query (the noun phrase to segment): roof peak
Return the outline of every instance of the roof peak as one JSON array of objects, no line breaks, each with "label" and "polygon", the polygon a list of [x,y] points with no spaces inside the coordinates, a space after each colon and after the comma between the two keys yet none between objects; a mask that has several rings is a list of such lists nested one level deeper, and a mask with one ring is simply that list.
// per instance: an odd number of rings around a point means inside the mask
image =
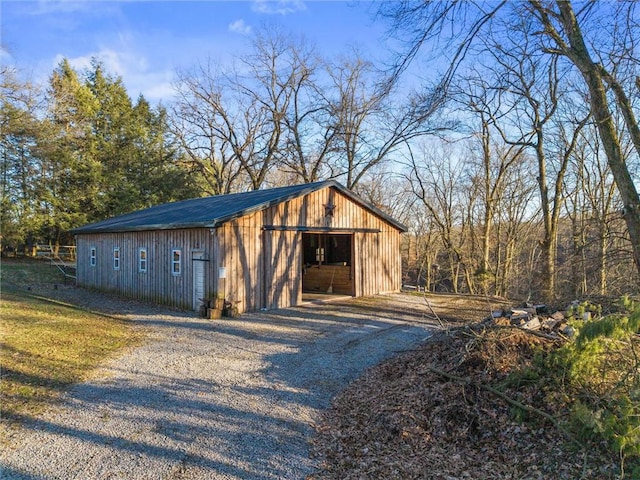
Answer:
[{"label": "roof peak", "polygon": [[73,229],[73,234],[93,233],[190,228],[212,228],[238,217],[243,216],[324,188],[335,188],[348,197],[387,221],[401,230],[406,231],[406,228],[376,207],[358,196],[335,180],[327,180],[310,183],[293,185],[188,199],[159,205],[121,215]]}]

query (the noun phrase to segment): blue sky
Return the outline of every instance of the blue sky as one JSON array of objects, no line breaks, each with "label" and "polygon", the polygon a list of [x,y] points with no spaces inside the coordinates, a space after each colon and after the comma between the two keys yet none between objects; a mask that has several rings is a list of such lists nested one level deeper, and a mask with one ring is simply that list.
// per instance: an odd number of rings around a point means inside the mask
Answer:
[{"label": "blue sky", "polygon": [[152,102],[169,99],[176,69],[188,69],[209,58],[225,63],[246,48],[248,37],[263,25],[277,25],[297,35],[301,34],[327,56],[335,56],[347,50],[349,46],[357,46],[368,56],[381,56],[386,52],[385,25],[374,21],[375,7],[370,1],[307,1],[295,0],[273,1],[258,0],[252,1],[139,1],[3,0],[0,6],[1,24],[1,63],[15,65],[21,72],[37,81],[45,81],[62,58],[67,58],[76,69],[84,69],[93,57],[100,59],[110,73],[121,76],[131,97],[135,98],[141,93]]}]

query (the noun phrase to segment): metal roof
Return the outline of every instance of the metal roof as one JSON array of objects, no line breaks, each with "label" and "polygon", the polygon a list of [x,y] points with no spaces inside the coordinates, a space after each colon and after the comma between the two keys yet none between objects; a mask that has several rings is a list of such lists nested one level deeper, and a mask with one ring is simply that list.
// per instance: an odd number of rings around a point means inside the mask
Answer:
[{"label": "metal roof", "polygon": [[77,234],[177,229],[190,228],[214,228],[228,221],[328,187],[336,189],[354,201],[402,231],[407,231],[406,227],[393,219],[373,205],[360,198],[337,181],[327,181],[276,188],[192,199],[164,204],[118,216],[70,230],[72,234]]}]

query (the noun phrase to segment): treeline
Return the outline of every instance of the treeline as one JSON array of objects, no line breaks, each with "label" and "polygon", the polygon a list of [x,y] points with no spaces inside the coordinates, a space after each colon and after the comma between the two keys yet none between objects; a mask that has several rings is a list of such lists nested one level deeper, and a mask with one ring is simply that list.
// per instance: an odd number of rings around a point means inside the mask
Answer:
[{"label": "treeline", "polygon": [[409,52],[398,61],[396,71],[402,73],[408,64],[429,56],[429,48],[437,47],[440,61],[447,61],[435,89],[445,101],[444,111],[459,120],[458,136],[447,135],[448,141],[424,149],[412,148],[407,156],[405,174],[416,209],[420,232],[406,248],[407,271],[413,280],[430,288],[490,293],[538,301],[637,292],[640,263],[640,202],[638,194],[640,139],[638,112],[640,93],[638,44],[640,21],[635,2],[588,2],[522,0],[517,2],[462,2],[384,3],[380,12],[406,40]]},{"label": "treeline", "polygon": [[238,57],[239,64],[225,67],[208,63],[177,74],[175,94],[165,105],[153,106],[141,96],[133,103],[121,79],[110,74],[98,60],[87,71],[76,71],[64,59],[51,75],[47,86],[39,86],[20,81],[18,73],[5,66],[2,71],[1,139],[2,159],[2,243],[11,247],[38,242],[52,243],[69,242],[68,230],[79,225],[167,201],[336,178],[353,190],[367,183],[374,172],[393,161],[393,153],[410,139],[426,134],[431,127],[429,114],[410,102],[394,104],[397,99],[379,71],[356,51],[334,62],[324,60],[301,40],[277,32],[257,34],[248,55]]},{"label": "treeline", "polygon": [[[538,300],[587,295],[613,295],[637,291],[638,276],[634,261],[640,234],[636,236],[638,159],[640,136],[636,116],[640,95],[635,37],[638,24],[633,4],[593,4],[575,17],[598,61],[595,78],[607,96],[604,114],[593,86],[582,78],[585,68],[566,42],[569,1],[546,5],[527,1],[484,5],[436,2],[417,6],[393,2],[382,5],[379,18],[388,20],[397,34],[407,33],[407,52],[398,56],[397,67],[381,69],[360,52],[352,51],[339,58],[326,59],[304,41],[279,32],[257,32],[251,47],[233,66],[203,63],[176,76],[174,97],[154,107],[141,96],[133,103],[122,82],[96,61],[87,71],[77,72],[65,60],[52,72],[47,86],[30,85],[5,66],[2,72],[1,141],[2,157],[2,244],[13,248],[36,242],[66,243],[69,228],[166,201],[335,178],[409,226],[403,253],[405,283],[430,289],[493,294]],[[420,82],[420,61],[432,60],[435,40],[451,61],[434,84]],[[446,29],[447,21],[460,26],[452,34]],[[599,36],[603,24],[614,37]]]},{"label": "treeline", "polygon": [[97,62],[81,76],[65,59],[52,73],[46,91],[42,95],[37,86],[22,82],[8,68],[3,69],[0,147],[2,151],[0,171],[2,176],[1,221],[3,247],[17,248],[37,242],[55,244],[72,242],[68,230],[83,224],[164,202],[186,198],[198,194],[197,182],[192,179],[181,163],[181,156],[170,133],[167,112],[163,107],[153,107],[142,97],[132,102],[121,80],[112,76]]}]

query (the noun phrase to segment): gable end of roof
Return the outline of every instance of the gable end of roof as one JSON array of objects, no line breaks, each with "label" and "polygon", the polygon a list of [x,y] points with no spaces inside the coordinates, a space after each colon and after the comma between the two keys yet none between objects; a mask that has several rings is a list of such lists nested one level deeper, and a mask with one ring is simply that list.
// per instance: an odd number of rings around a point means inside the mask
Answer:
[{"label": "gable end of roof", "polygon": [[373,205],[358,196],[334,180],[263,190],[256,190],[248,192],[192,199],[160,205],[114,217],[71,230],[72,234],[88,234],[195,228],[215,228],[227,222],[249,214],[257,212],[325,188],[333,188],[403,232],[407,231],[406,227]]}]

